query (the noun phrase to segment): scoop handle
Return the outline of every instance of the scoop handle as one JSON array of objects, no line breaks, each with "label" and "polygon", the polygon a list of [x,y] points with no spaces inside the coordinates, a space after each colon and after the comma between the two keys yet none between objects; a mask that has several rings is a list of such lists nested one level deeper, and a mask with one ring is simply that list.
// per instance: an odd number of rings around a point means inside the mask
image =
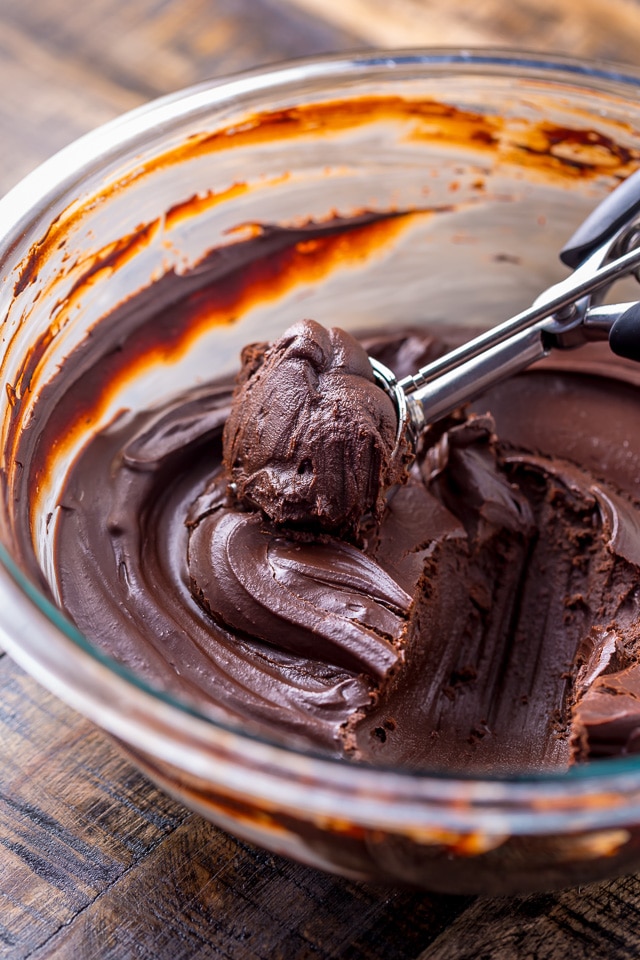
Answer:
[{"label": "scoop handle", "polygon": [[609,343],[612,351],[619,356],[636,361],[640,361],[640,301],[628,308],[613,324],[609,333]]},{"label": "scoop handle", "polygon": [[593,252],[608,239],[614,236],[617,231],[640,210],[640,170],[637,170],[623,181],[592,211],[561,250],[560,260],[574,270]]}]

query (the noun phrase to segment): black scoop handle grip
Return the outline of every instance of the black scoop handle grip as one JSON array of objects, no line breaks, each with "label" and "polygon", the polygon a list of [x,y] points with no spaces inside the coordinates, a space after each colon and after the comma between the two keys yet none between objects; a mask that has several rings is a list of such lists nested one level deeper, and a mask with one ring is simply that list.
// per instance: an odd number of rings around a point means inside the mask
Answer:
[{"label": "black scoop handle grip", "polygon": [[560,252],[560,260],[574,270],[599,246],[615,234],[617,230],[640,210],[640,169],[628,177],[601,202],[578,228]]},{"label": "black scoop handle grip", "polygon": [[618,356],[635,361],[640,361],[640,302],[637,302],[625,311],[613,324],[609,333],[609,342],[611,350]]}]

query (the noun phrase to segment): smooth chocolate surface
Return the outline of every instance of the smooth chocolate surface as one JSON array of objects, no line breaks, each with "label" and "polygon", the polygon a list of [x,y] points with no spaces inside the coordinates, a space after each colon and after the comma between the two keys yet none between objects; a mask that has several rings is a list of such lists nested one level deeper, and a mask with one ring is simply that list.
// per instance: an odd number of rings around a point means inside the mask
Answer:
[{"label": "smooth chocolate surface", "polygon": [[[230,409],[233,384],[204,385],[162,407],[119,420],[89,443],[71,469],[57,515],[56,579],[64,608],[86,635],[143,676],[208,713],[269,737],[356,761],[426,768],[504,771],[565,767],[574,760],[638,750],[640,511],[639,371],[601,345],[561,356],[499,386],[467,411],[461,411],[423,435],[406,484],[391,486],[380,503],[384,482],[365,498],[373,520],[352,537],[357,510],[301,537],[298,523],[286,530],[287,513],[268,517],[255,496],[231,497],[221,449]],[[130,332],[134,342],[178,323],[196,293],[179,294],[185,278],[167,277],[128,309],[104,329]],[[406,329],[363,340],[363,348],[403,377],[459,340],[459,332]],[[199,270],[197,298],[214,297],[229,278],[214,257],[215,271]],[[251,251],[238,244],[240,261],[249,263]],[[90,384],[91,363],[80,374]],[[293,459],[296,473],[307,452]]]}]

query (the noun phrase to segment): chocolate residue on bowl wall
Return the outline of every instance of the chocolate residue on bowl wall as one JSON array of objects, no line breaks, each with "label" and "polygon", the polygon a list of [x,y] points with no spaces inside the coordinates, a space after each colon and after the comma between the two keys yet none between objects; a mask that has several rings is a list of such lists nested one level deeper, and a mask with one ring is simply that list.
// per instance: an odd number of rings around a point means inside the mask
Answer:
[{"label": "chocolate residue on bowl wall", "polygon": [[[251,146],[258,146],[277,140],[330,137],[345,129],[351,130],[378,122],[389,122],[408,127],[416,140],[460,145],[500,156],[501,161],[532,168],[542,174],[570,179],[610,175],[624,177],[638,164],[639,155],[637,151],[596,130],[555,125],[545,120],[523,122],[458,107],[430,99],[410,99],[398,96],[373,96],[298,105],[282,110],[251,114],[243,120],[209,133],[197,135],[145,162],[127,175],[126,187],[158,170],[199,156]],[[24,263],[14,291],[16,296],[37,277],[39,264],[51,249],[64,241],[69,229],[82,219],[84,210],[105,203],[114,192],[122,189],[122,183],[116,182],[78,205],[74,204],[53,221],[47,233],[33,248]],[[167,217],[192,215],[195,208],[220,201],[220,195],[213,190],[207,197],[193,197],[167,210]],[[240,181],[223,193],[227,198],[247,189]],[[620,124],[620,134],[628,133],[629,128]]]}]

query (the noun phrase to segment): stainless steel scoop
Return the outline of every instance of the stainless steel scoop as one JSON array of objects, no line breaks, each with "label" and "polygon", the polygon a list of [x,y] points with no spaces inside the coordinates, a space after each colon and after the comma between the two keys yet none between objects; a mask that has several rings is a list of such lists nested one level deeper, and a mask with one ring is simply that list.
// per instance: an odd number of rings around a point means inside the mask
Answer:
[{"label": "stainless steel scoop", "polygon": [[406,422],[413,434],[478,396],[491,386],[548,355],[554,349],[574,348],[589,341],[608,340],[613,353],[640,362],[640,301],[603,305],[602,301],[611,284],[619,278],[640,272],[640,173],[638,169],[595,208],[560,252],[561,261],[575,270],[569,277],[545,290],[529,308],[450,352],[419,370],[417,374],[398,381],[392,372],[378,361],[371,360],[376,379],[394,401],[398,415],[400,435]]}]

